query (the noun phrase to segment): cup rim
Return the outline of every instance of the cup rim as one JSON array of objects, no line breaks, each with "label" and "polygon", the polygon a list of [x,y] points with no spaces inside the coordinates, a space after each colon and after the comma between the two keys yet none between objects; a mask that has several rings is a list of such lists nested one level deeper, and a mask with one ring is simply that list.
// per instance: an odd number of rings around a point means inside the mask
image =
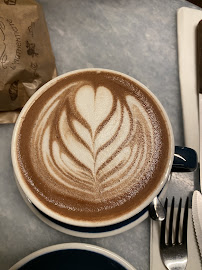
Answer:
[{"label": "cup rim", "polygon": [[[109,69],[97,68],[87,68],[83,69],[79,69],[65,73],[51,80],[38,89],[30,98],[24,106],[19,115],[14,128],[12,137],[11,148],[11,157],[15,176],[20,186],[26,195],[33,203],[38,208],[43,212],[49,216],[55,219],[64,223],[77,226],[88,227],[98,227],[110,225],[123,221],[135,215],[140,212],[151,203],[151,202],[159,193],[165,184],[166,182],[172,167],[174,155],[174,139],[172,127],[170,121],[166,112],[160,101],[158,99],[146,86],[134,78],[121,72]],[[59,81],[68,76],[72,75],[76,73],[86,72],[87,71],[102,71],[115,74],[120,75],[134,82],[144,89],[152,98],[155,102],[159,108],[163,116],[166,121],[170,144],[169,154],[169,158],[167,163],[167,167],[159,181],[158,187],[152,191],[148,197],[137,207],[131,211],[117,218],[112,219],[105,221],[86,221],[76,220],[71,218],[65,217],[51,210],[42,203],[27,186],[27,185],[23,178],[19,169],[19,165],[17,161],[16,145],[18,132],[20,125],[29,109],[35,101],[35,99],[38,99],[43,93],[49,89],[49,87],[55,85]]]}]

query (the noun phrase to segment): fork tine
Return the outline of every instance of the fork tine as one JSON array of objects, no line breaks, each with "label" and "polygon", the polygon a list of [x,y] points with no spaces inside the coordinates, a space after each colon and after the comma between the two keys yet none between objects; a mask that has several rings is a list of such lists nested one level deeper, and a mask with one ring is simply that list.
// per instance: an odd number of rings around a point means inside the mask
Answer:
[{"label": "fork tine", "polygon": [[175,242],[174,242],[175,244],[179,244],[180,240],[179,242],[179,232],[180,222],[181,210],[182,198],[180,198],[178,209],[176,223],[176,229],[175,238]]},{"label": "fork tine", "polygon": [[168,199],[167,197],[164,204],[165,214],[165,218],[161,223],[161,229],[160,242],[160,246],[165,246],[165,233],[166,223],[167,209]]},{"label": "fork tine", "polygon": [[187,197],[184,210],[183,226],[183,232],[182,243],[186,245],[187,245],[187,232],[188,216],[188,206],[189,198]]},{"label": "fork tine", "polygon": [[[165,242],[166,235],[165,237],[166,218],[161,224],[160,249],[160,253],[162,261],[167,269],[176,269],[185,270],[186,268],[187,263],[188,259],[187,244],[187,231],[188,211],[188,199],[187,199],[185,207],[183,222],[183,229],[182,227],[183,234],[183,238],[182,243],[180,240],[178,235],[179,235],[180,220],[181,213],[182,199],[180,199],[177,216],[176,225],[175,223],[176,232],[174,241],[172,241],[172,232],[174,232],[173,227],[174,202],[174,196],[171,204],[171,208],[170,215],[166,215],[167,220],[167,222],[169,218],[169,225],[168,232],[169,236],[168,243]],[[165,208],[167,213],[167,209],[168,201],[167,198],[165,202]]]},{"label": "fork tine", "polygon": [[173,224],[174,207],[174,196],[172,199],[170,214],[169,228],[169,232],[168,243],[170,245],[172,245],[172,238]]}]

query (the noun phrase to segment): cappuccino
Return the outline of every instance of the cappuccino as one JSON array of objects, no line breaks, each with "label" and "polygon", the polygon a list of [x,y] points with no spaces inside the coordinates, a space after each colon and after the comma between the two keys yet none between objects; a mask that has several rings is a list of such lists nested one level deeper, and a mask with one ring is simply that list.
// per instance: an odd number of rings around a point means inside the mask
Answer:
[{"label": "cappuccino", "polygon": [[109,224],[120,221],[123,216],[129,217],[131,213],[143,204],[161,184],[171,167],[172,163],[171,156],[173,152],[171,145],[172,133],[167,119],[162,107],[153,95],[140,84],[129,77],[117,72],[99,69],[93,69],[73,72],[59,78],[41,88],[33,97],[24,109],[17,125],[15,144],[17,174],[17,180],[25,193],[33,203],[43,211],[61,221],[73,224],[92,226],[96,224]]}]

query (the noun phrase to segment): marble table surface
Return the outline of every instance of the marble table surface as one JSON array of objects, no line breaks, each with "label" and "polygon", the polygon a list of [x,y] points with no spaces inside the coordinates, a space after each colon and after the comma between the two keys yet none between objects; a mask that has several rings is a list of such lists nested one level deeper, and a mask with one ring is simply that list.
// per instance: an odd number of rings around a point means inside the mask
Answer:
[{"label": "marble table surface", "polygon": [[[177,44],[177,10],[184,6],[199,9],[185,0],[103,0],[62,0],[58,1],[50,0],[38,0],[43,7],[49,31],[54,54],[59,75],[75,69],[90,67],[99,67],[113,69],[132,76],[147,86],[159,99],[167,111],[173,128],[176,145],[184,146],[182,111],[178,71]],[[24,202],[17,188],[13,175],[10,151],[11,138],[14,124],[0,125],[0,270],[8,269],[19,260],[31,253],[42,248],[55,244],[75,242],[88,243],[100,246],[110,250],[121,256],[134,266],[138,270],[149,270],[150,230],[150,222],[149,218],[133,228],[121,234],[105,238],[89,239],[70,236],[55,230],[45,224],[33,214]],[[197,184],[197,172],[195,173],[176,173],[172,175],[172,179],[167,191],[168,198],[174,195],[184,197],[191,194]]]}]

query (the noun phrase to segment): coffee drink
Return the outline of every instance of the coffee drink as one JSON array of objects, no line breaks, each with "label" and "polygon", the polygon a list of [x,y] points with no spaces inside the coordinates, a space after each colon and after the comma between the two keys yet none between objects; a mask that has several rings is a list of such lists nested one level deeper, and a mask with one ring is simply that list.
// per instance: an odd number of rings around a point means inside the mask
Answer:
[{"label": "coffee drink", "polygon": [[32,99],[19,120],[16,132],[16,155],[19,184],[23,183],[24,191],[28,190],[32,197],[51,212],[57,219],[71,223],[86,224],[90,225],[94,223],[107,224],[113,220],[117,222],[123,216],[136,209],[148,198],[159,185],[170,167],[171,143],[172,134],[165,113],[155,97],[140,84],[126,76],[112,71],[92,69],[69,73],[54,81],[47,87],[42,88]]}]

